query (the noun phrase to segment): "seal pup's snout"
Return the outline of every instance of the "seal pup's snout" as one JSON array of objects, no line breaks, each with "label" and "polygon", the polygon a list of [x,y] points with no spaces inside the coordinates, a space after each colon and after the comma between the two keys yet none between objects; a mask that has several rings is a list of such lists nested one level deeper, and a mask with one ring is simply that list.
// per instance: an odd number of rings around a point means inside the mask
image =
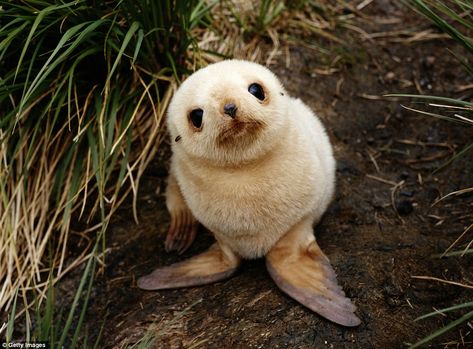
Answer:
[{"label": "seal pup's snout", "polygon": [[234,103],[228,103],[224,105],[223,109],[225,114],[229,116],[233,119],[234,119],[236,115],[237,107]]}]

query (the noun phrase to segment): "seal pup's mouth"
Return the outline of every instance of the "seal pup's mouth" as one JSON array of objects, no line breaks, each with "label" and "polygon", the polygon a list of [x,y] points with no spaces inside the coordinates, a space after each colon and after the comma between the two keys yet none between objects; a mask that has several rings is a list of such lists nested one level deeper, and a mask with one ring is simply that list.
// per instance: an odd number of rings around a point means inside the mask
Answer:
[{"label": "seal pup's mouth", "polygon": [[222,131],[218,134],[217,139],[217,144],[221,146],[228,145],[237,139],[241,142],[240,138],[247,136],[250,138],[255,139],[258,133],[262,131],[265,128],[266,124],[265,122],[259,120],[249,119],[244,120],[240,119],[232,119],[225,123]]}]

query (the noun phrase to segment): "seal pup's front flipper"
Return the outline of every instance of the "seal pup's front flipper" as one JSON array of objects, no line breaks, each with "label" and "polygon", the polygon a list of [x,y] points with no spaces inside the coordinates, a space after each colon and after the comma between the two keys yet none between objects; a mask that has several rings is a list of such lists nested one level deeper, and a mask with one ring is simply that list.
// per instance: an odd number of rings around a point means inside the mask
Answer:
[{"label": "seal pup's front flipper", "polygon": [[208,250],[187,260],[154,270],[151,274],[138,279],[138,287],[142,289],[149,290],[169,289],[196,286],[212,283],[229,277],[235,272],[240,264],[241,259],[225,246],[215,242]]},{"label": "seal pup's front flipper", "polygon": [[166,190],[166,205],[171,217],[171,223],[165,241],[165,248],[167,252],[174,250],[181,254],[188,249],[195,239],[198,228],[198,222],[194,217],[187,205],[183,197],[180,189],[173,172],[173,164],[171,164],[171,170]]},{"label": "seal pup's front flipper", "polygon": [[360,320],[354,313],[356,308],[347,297],[337,282],[335,273],[328,260],[315,241],[312,231],[312,225],[310,219],[305,219],[294,227],[282,238],[276,244],[266,256],[266,265],[271,276],[281,290],[308,308],[328,319],[343,326],[356,326],[360,324]]}]

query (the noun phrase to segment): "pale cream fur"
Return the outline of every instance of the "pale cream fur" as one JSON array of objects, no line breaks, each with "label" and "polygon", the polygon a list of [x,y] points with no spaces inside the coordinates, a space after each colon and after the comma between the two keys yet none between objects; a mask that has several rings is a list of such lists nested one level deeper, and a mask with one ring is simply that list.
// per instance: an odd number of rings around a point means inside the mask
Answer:
[{"label": "pale cream fur", "polygon": [[[217,240],[243,258],[254,258],[266,255],[276,242],[302,220],[308,217],[314,222],[319,220],[332,199],[335,183],[335,164],[329,139],[320,121],[302,101],[289,96],[275,75],[266,68],[255,63],[237,60],[228,60],[205,67],[192,75],[179,87],[170,105],[168,113],[168,126],[172,139],[171,184],[181,190],[168,190],[167,204],[171,214],[189,209],[195,218],[212,232]],[[242,120],[242,130],[232,129],[235,121],[223,112],[223,106],[227,103],[234,103],[238,109],[235,120]],[[189,112],[200,107],[204,112],[201,130],[196,130],[189,121]],[[262,102],[248,92],[248,85],[259,82],[264,88],[266,99]]]}]

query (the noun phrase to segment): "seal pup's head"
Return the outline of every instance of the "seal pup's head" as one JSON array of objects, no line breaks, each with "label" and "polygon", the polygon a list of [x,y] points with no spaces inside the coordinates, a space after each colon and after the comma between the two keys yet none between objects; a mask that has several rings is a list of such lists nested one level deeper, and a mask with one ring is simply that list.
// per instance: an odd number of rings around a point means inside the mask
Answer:
[{"label": "seal pup's head", "polygon": [[168,125],[175,152],[184,152],[189,156],[219,165],[236,165],[257,159],[269,152],[281,139],[288,122],[288,98],[283,87],[277,78],[270,70],[253,62],[238,60],[226,60],[200,69],[185,80],[174,95],[168,110]]}]

